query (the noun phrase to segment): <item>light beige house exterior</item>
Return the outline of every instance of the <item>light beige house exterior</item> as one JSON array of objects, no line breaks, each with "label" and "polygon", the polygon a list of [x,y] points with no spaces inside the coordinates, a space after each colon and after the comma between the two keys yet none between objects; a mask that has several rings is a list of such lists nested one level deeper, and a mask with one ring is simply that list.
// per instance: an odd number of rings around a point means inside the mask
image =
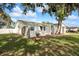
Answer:
[{"label": "light beige house exterior", "polygon": [[[0,30],[0,34],[6,34],[13,33],[22,35],[27,38],[40,36],[53,35],[56,33],[57,28],[57,24],[49,23],[41,22],[43,23],[32,22],[20,20],[18,20],[15,25],[15,28],[1,28]],[[62,25],[61,32],[62,34],[66,33],[66,27],[63,23]]]},{"label": "light beige house exterior", "polygon": [[[23,35],[27,38],[32,37],[37,37],[39,34],[39,36],[43,36],[55,34],[55,33],[57,29],[57,24],[47,23],[41,23],[31,22],[19,20],[16,22],[16,27],[14,28],[18,31],[15,31],[19,34]],[[64,25],[62,25],[61,33],[63,33],[63,35],[66,31],[66,26]]]},{"label": "light beige house exterior", "polygon": [[30,22],[26,21],[18,20],[20,21],[17,21],[16,25],[17,33],[23,35],[27,37],[36,37],[38,33],[39,35],[40,36],[51,35],[51,24],[43,23]]},{"label": "light beige house exterior", "polygon": [[[59,24],[52,24],[52,28],[51,26],[52,30],[51,30],[53,34],[55,34],[58,28],[57,29],[58,25]],[[66,32],[66,26],[63,24],[62,23],[61,34],[65,34]]]}]

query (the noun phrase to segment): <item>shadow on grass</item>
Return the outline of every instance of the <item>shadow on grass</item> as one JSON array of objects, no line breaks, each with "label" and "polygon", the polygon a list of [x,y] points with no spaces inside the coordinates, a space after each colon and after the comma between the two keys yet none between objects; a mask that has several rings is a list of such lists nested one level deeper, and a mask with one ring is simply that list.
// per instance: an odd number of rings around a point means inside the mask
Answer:
[{"label": "shadow on grass", "polygon": [[[0,36],[1,37],[0,40],[0,55],[8,55],[6,56],[13,55],[11,56],[19,55],[17,56],[23,55],[23,56],[27,55],[31,55],[34,56],[32,55],[38,56],[36,55],[44,56],[48,55],[48,56],[52,55],[51,56],[55,55],[53,56],[57,55],[60,56],[58,55],[64,56],[62,55],[68,56],[66,55],[71,55],[76,56],[74,55],[79,55],[79,37],[69,36],[63,36],[51,37],[47,37],[37,41],[32,39],[26,39],[21,37],[23,36],[17,35],[4,35]],[[63,43],[63,42],[67,42],[68,43]]]},{"label": "shadow on grass", "polygon": [[63,35],[65,36],[57,36],[52,38],[54,39],[65,40],[72,41],[78,43],[79,43],[79,35],[75,36],[77,35],[74,36],[70,35],[71,36],[67,35]]},{"label": "shadow on grass", "polygon": [[[4,39],[3,38],[2,39],[0,39],[1,41],[0,42],[2,45],[0,45],[0,53],[1,55],[28,55],[27,53],[29,53],[29,55],[30,55],[35,52],[35,50],[39,50],[39,46],[38,45],[32,45],[33,43],[32,43],[33,41],[30,40],[24,39],[21,36],[17,36],[17,37],[14,36],[13,38],[12,36],[10,37],[10,34],[9,37],[5,37],[5,35],[4,35]],[[5,44],[3,44],[4,42],[7,42]],[[1,43],[2,42],[2,43]],[[22,52],[21,51],[22,51]],[[30,52],[30,53],[29,52]]]}]

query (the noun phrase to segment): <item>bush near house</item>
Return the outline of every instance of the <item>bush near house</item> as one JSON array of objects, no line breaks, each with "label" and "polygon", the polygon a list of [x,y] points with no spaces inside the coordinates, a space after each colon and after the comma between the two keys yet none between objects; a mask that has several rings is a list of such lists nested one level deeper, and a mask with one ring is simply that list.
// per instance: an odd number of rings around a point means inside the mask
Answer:
[{"label": "bush near house", "polygon": [[14,34],[0,34],[0,55],[13,55],[11,56],[17,55],[17,56],[21,55],[25,56],[26,55],[32,55],[33,57],[33,55],[37,56],[38,55],[43,56],[48,55],[49,56],[58,55],[62,56],[63,55],[68,55],[66,56],[70,55],[69,56],[71,55],[76,56],[74,55],[79,55],[79,35],[71,35],[57,36],[52,36],[54,37],[51,36],[41,37],[40,40],[33,40],[36,38],[32,38],[28,39],[24,38],[20,35]]}]

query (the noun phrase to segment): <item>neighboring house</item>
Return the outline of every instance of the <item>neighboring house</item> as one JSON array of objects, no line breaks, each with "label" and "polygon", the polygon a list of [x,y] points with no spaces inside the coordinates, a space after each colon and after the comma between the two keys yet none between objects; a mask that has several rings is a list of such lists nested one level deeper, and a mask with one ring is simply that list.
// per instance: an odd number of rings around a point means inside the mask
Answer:
[{"label": "neighboring house", "polygon": [[67,27],[67,32],[77,32],[78,31],[78,27]]},{"label": "neighboring house", "polygon": [[[26,37],[35,37],[39,35],[40,36],[44,36],[48,35],[55,34],[55,33],[57,29],[57,24],[47,23],[42,23],[30,22],[26,21],[18,20],[16,24],[17,33],[25,36]],[[66,26],[64,25],[62,25],[61,33],[65,33],[66,31]]]}]

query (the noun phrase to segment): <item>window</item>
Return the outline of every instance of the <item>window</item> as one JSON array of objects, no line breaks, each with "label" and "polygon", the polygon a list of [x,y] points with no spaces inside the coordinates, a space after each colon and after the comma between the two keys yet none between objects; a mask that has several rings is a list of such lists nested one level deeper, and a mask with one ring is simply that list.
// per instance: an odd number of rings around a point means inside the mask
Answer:
[{"label": "window", "polygon": [[31,27],[31,30],[34,31],[34,27]]},{"label": "window", "polygon": [[44,27],[44,32],[46,29],[46,27]]},{"label": "window", "polygon": [[46,28],[45,26],[44,26],[40,26],[41,31],[44,30],[45,32]]},{"label": "window", "polygon": [[42,28],[44,27],[40,26],[41,31],[44,29]]}]

